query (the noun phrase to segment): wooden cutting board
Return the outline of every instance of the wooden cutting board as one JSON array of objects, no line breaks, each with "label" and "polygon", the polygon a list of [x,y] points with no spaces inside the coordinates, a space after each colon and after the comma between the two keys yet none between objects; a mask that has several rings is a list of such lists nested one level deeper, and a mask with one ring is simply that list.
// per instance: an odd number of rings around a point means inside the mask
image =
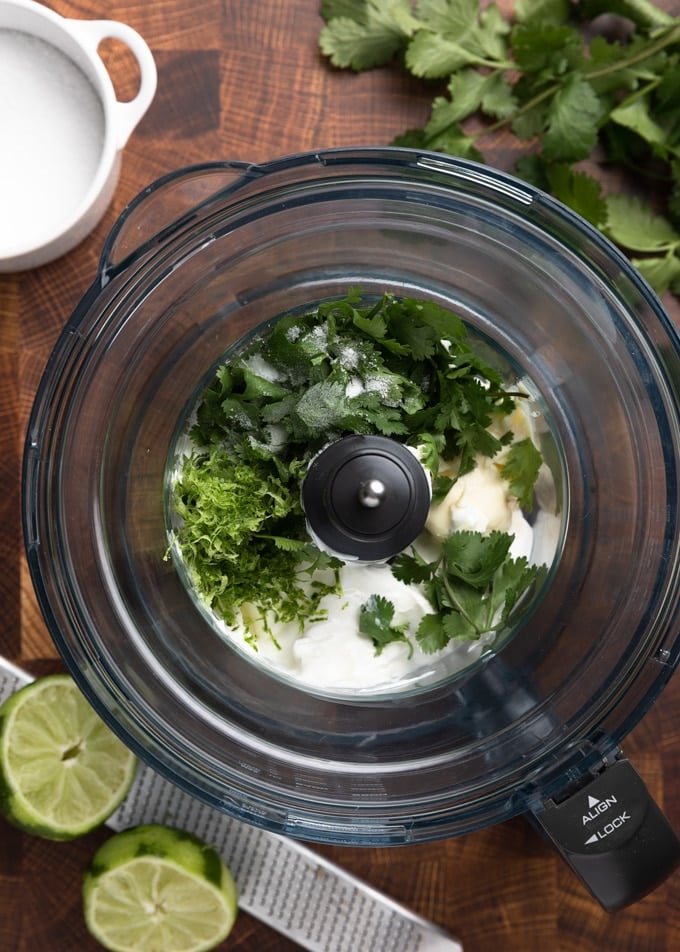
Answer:
[{"label": "wooden cutting board", "polygon": [[[21,453],[27,419],[42,369],[63,324],[93,279],[104,238],[126,203],[155,178],[187,164],[224,159],[263,161],[282,154],[323,147],[385,144],[404,129],[424,122],[433,93],[396,71],[382,70],[358,76],[329,68],[316,50],[320,23],[317,0],[153,0],[53,0],[52,7],[66,16],[117,19],[134,26],[151,45],[160,72],[156,100],[129,142],[114,203],[95,232],[66,258],[31,273],[0,277],[0,603],[3,622],[0,632],[0,652],[37,675],[62,669],[37,607],[23,557],[20,518]],[[598,908],[552,850],[520,819],[455,840],[396,849],[317,848],[324,854],[460,937],[467,952],[675,952],[680,949],[680,872],[639,904],[611,917]],[[107,832],[102,830],[72,844],[54,844],[25,836],[0,820],[0,952],[87,952],[98,948],[85,932],[80,907],[80,882],[84,866]],[[680,679],[676,677],[659,701],[624,746],[673,824],[680,830]],[[246,952],[290,952],[297,947],[244,912],[224,948]],[[128,54],[108,40],[103,48],[122,98],[134,94],[134,71]],[[490,163],[509,170],[514,162],[511,142],[499,133],[488,153]],[[670,298],[667,303],[674,320],[680,323],[680,308]],[[680,5],[669,1],[659,5],[679,15]],[[360,952],[394,952],[398,950],[356,950]]]}]

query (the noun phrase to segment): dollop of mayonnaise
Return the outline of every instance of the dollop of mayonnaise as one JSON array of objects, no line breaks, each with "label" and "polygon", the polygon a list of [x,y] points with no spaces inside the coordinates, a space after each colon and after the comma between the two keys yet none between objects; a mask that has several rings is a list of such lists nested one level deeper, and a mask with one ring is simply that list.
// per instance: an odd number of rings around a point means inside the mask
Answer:
[{"label": "dollop of mayonnaise", "polygon": [[441,503],[431,506],[426,525],[428,531],[442,542],[452,531],[467,530],[487,534],[495,530],[503,532],[510,532],[514,512],[517,508],[516,500],[511,496],[508,483],[501,475],[498,466],[489,458],[479,456],[475,468],[457,479]]}]

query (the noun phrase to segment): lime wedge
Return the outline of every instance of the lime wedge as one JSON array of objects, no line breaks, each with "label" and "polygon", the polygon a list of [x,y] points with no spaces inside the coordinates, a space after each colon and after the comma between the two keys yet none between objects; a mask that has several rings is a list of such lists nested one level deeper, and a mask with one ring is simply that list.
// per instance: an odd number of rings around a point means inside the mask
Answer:
[{"label": "lime wedge", "polygon": [[237,913],[237,889],[231,874],[217,852],[193,835],[171,827],[156,825],[146,825],[126,830],[113,836],[102,845],[93,857],[84,878],[83,897],[85,920],[90,933],[106,948],[115,952],[206,952],[221,943],[232,929]]},{"label": "lime wedge", "polygon": [[104,822],[122,801],[132,782],[137,759],[96,714],[69,675],[54,675],[38,679],[9,697],[0,708],[0,809],[11,822],[28,832],[51,839],[66,840],[85,834]]}]

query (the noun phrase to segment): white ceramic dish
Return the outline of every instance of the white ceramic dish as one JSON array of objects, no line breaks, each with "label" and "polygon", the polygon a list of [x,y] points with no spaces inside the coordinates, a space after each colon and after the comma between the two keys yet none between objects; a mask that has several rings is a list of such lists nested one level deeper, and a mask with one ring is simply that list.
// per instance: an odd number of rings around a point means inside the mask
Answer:
[{"label": "white ceramic dish", "polygon": [[[0,127],[3,131],[0,167],[0,273],[35,268],[62,255],[79,243],[98,223],[111,200],[119,177],[121,152],[154,97],[157,79],[156,68],[151,52],[139,34],[123,23],[105,20],[82,21],[65,18],[33,0],[0,0]],[[125,43],[136,58],[141,76],[137,95],[129,102],[118,101],[111,79],[97,51],[103,39],[112,37]]]}]

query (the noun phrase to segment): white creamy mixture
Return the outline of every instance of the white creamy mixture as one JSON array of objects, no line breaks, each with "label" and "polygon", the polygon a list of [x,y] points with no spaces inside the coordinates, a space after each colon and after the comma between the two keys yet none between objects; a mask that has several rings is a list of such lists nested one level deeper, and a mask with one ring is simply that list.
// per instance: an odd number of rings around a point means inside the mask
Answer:
[{"label": "white creamy mixture", "polygon": [[0,29],[0,228],[0,258],[48,239],[72,219],[94,178],[101,157],[104,138],[104,117],[101,102],[90,82],[79,68],[60,51],[36,37],[14,30]]}]

